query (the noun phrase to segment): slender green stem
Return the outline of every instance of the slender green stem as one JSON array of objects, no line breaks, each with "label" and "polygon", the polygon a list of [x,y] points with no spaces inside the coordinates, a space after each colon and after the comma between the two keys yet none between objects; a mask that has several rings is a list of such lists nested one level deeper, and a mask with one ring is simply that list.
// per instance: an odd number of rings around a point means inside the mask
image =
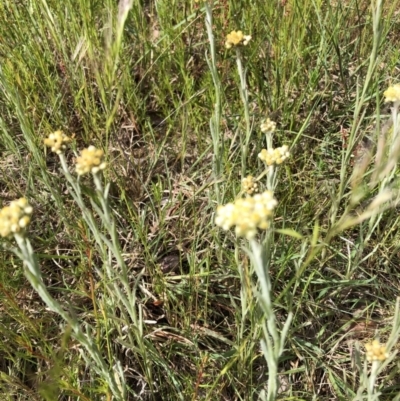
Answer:
[{"label": "slender green stem", "polygon": [[248,151],[249,143],[251,135],[251,128],[249,108],[248,93],[246,78],[246,72],[243,65],[242,60],[241,49],[238,47],[236,47],[236,57],[238,73],[239,73],[240,83],[239,89],[241,98],[243,104],[245,121],[245,135],[244,140],[242,135],[240,135],[241,151],[241,163],[242,169],[241,168],[242,179],[246,174],[246,167]]},{"label": "slender green stem", "polygon": [[381,363],[380,361],[373,361],[372,364],[371,371],[368,380],[368,390],[367,388],[368,394],[368,401],[372,401],[375,399],[374,394],[374,389],[377,378],[378,371]]},{"label": "slender green stem", "polygon": [[124,395],[116,384],[115,380],[103,358],[100,351],[92,340],[84,333],[77,320],[64,310],[60,304],[50,295],[43,281],[41,272],[35,255],[29,240],[23,236],[16,234],[14,236],[20,251],[25,268],[25,275],[33,288],[45,303],[49,309],[61,316],[72,329],[73,336],[78,340],[81,345],[84,346],[94,362],[93,367],[102,377],[106,379],[109,386],[116,399],[121,401],[125,399]]},{"label": "slender green stem", "polygon": [[268,366],[268,380],[267,401],[275,401],[278,393],[278,369],[279,359],[283,352],[285,340],[292,320],[292,313],[289,313],[283,328],[280,333],[277,326],[275,314],[273,308],[273,303],[271,297],[272,289],[268,262],[264,259],[269,256],[263,251],[263,247],[255,240],[250,240],[251,256],[258,279],[260,289],[258,296],[261,308],[265,316],[265,322],[263,326],[264,339],[261,342],[262,349]]},{"label": "slender green stem", "polygon": [[213,116],[212,114],[209,124],[213,143],[213,169],[215,193],[217,202],[221,203],[222,201],[219,183],[223,170],[223,166],[224,144],[222,136],[220,132],[221,116],[221,85],[217,67],[215,42],[212,28],[213,24],[212,7],[212,1],[205,3],[206,19],[205,17],[206,26],[210,47],[211,61],[207,58],[208,66],[210,70],[214,86],[214,95],[215,99]]}]

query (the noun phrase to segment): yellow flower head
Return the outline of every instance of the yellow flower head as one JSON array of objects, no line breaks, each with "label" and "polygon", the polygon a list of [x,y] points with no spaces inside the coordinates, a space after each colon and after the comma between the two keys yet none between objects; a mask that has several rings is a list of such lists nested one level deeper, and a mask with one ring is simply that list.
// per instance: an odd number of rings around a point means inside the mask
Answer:
[{"label": "yellow flower head", "polygon": [[365,345],[366,351],[366,359],[371,362],[376,361],[384,361],[389,356],[387,352],[386,351],[386,347],[385,345],[381,345],[378,340],[373,340],[372,342]]},{"label": "yellow flower head", "polygon": [[56,153],[59,154],[66,149],[66,143],[70,142],[72,140],[61,131],[59,130],[52,133],[50,134],[48,138],[44,139],[44,144],[49,147],[51,147],[51,150]]},{"label": "yellow flower head", "polygon": [[274,149],[267,149],[269,150],[263,149],[258,155],[258,157],[268,166],[270,166],[274,164],[282,164],[290,155],[289,150],[287,145],[282,146],[282,147]]},{"label": "yellow flower head", "polygon": [[273,149],[269,150],[265,149],[262,149],[258,156],[267,166],[270,166],[274,164],[275,162],[274,151]]},{"label": "yellow flower head", "polygon": [[3,207],[0,211],[0,237],[6,237],[12,234],[19,233],[23,233],[26,228],[30,222],[30,217],[32,213],[32,208],[24,197],[19,199],[11,202],[9,206]]},{"label": "yellow flower head", "polygon": [[232,48],[234,46],[244,45],[245,46],[248,44],[251,39],[251,35],[244,35],[242,31],[238,30],[240,31],[233,31],[229,34],[227,35],[225,43],[225,47],[228,49]]},{"label": "yellow flower head", "polygon": [[275,156],[275,163],[278,164],[278,165],[283,163],[290,155],[289,150],[287,145],[285,145],[281,147],[274,150]]},{"label": "yellow flower head", "polygon": [[400,84],[395,84],[387,89],[384,93],[385,98],[385,102],[396,102],[400,101]]},{"label": "yellow flower head", "polygon": [[245,178],[242,179],[242,190],[248,194],[253,194],[253,193],[258,191],[258,186],[257,182],[253,176],[250,175]]},{"label": "yellow flower head", "polygon": [[242,198],[230,203],[218,206],[215,223],[219,226],[228,231],[231,227],[236,226],[235,231],[238,236],[243,236],[249,239],[253,238],[257,234],[257,229],[261,229],[265,230],[269,228],[274,209],[278,204],[271,191],[266,191],[261,194],[257,194],[252,197]]},{"label": "yellow flower head", "polygon": [[107,164],[103,160],[104,153],[101,149],[97,149],[93,146],[90,146],[86,149],[82,150],[81,155],[77,158],[76,167],[76,171],[78,175],[86,174],[90,172],[94,174],[98,173],[99,171],[104,169]]},{"label": "yellow flower head", "polygon": [[275,131],[276,127],[276,123],[271,120],[269,118],[267,119],[261,123],[261,127],[260,127],[262,132],[265,133],[271,133]]}]

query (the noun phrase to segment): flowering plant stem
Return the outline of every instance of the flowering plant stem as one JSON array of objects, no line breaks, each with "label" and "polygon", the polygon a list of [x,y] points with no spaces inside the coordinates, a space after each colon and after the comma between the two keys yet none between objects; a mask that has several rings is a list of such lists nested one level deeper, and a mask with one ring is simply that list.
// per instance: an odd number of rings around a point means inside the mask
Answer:
[{"label": "flowering plant stem", "polygon": [[[397,354],[397,350],[391,351],[394,345],[398,343],[400,332],[400,298],[397,298],[395,306],[394,316],[392,325],[392,329],[385,347],[388,357],[383,360],[372,360],[370,371],[368,373],[368,360],[365,360],[363,367],[359,366],[360,374],[360,382],[361,384],[357,391],[356,395],[353,399],[353,401],[378,401],[381,393],[377,387],[377,380],[379,376],[395,358]],[[359,351],[356,346],[357,354]]]},{"label": "flowering plant stem", "polygon": [[246,72],[242,62],[241,51],[240,47],[236,47],[236,55],[237,67],[240,80],[240,84],[239,88],[240,94],[244,109],[244,114],[246,127],[246,131],[244,139],[242,135],[240,135],[241,151],[241,162],[242,170],[241,173],[244,178],[246,174],[246,166],[248,151],[248,149],[251,133],[250,115],[249,110],[248,94],[246,78]]},{"label": "flowering plant stem", "polygon": [[39,295],[48,308],[62,317],[72,329],[72,334],[77,341],[84,347],[93,360],[91,362],[83,352],[82,357],[86,360],[87,364],[93,367],[100,376],[107,381],[110,389],[117,400],[122,400],[126,399],[124,392],[117,384],[113,375],[105,362],[99,349],[91,338],[91,335],[84,332],[77,320],[64,310],[60,304],[50,295],[43,281],[41,272],[33,250],[29,240],[24,235],[14,234],[19,250],[14,249],[14,253],[23,261],[25,275],[33,288]]},{"label": "flowering plant stem", "polygon": [[[276,171],[273,164],[272,166],[267,167],[267,189],[271,191],[274,191],[276,186]],[[272,138],[273,136],[273,132],[266,132],[266,137],[267,149],[269,150],[273,150],[273,142]]]},{"label": "flowering plant stem", "polygon": [[[97,224],[91,211],[87,208],[83,199],[80,184],[70,173],[64,155],[60,154],[60,159],[63,172],[67,180],[71,187],[70,193],[81,210],[84,219],[93,235],[104,262],[107,286],[108,291],[117,304],[123,304],[125,308],[121,312],[123,313],[125,321],[132,321],[134,329],[132,331],[135,335],[138,346],[142,352],[143,359],[147,355],[146,348],[143,339],[143,324],[140,312],[138,316],[136,300],[136,288],[141,276],[140,274],[136,277],[135,284],[132,288],[128,275],[128,269],[122,255],[122,252],[114,220],[111,213],[108,201],[108,196],[109,184],[104,189],[99,173],[93,174],[93,178],[96,190],[97,199],[100,205],[92,199],[90,199],[92,207],[100,218],[102,225],[102,231]],[[104,272],[98,270],[99,274],[104,278]],[[148,379],[151,380],[151,373],[148,369]],[[113,266],[114,260],[118,268]],[[108,235],[103,234],[104,229]],[[145,364],[146,368],[151,364]]]},{"label": "flowering plant stem", "polygon": [[[102,260],[107,261],[103,264],[106,270],[107,278],[110,293],[120,301],[125,307],[137,331],[137,340],[143,347],[143,328],[142,321],[138,316],[136,309],[136,285],[132,290],[129,280],[127,267],[122,255],[122,252],[116,231],[115,222],[110,212],[108,201],[108,193],[109,185],[104,190],[99,174],[93,174],[93,179],[95,184],[97,197],[100,203],[100,207],[91,198],[91,205],[99,216],[103,224],[104,228],[108,233],[108,236],[104,235],[98,226],[91,212],[85,205],[79,183],[69,172],[64,155],[60,154],[60,159],[64,175],[67,179],[71,187],[71,194],[75,201],[81,209],[83,217],[94,237],[99,250],[102,255]],[[114,258],[119,269],[112,266]],[[118,283],[122,283],[123,291],[118,284]],[[136,280],[137,285],[140,276]],[[99,274],[103,275],[103,273],[99,271]]]},{"label": "flowering plant stem", "polygon": [[[261,343],[262,350],[268,366],[268,379],[267,396],[262,392],[261,397],[267,401],[275,401],[276,399],[279,387],[278,382],[278,367],[279,359],[283,353],[285,342],[293,316],[290,311],[281,331],[277,325],[271,297],[272,289],[269,271],[268,255],[269,249],[268,249],[270,241],[266,241],[266,249],[255,240],[253,238],[250,242],[251,251],[249,255],[253,263],[258,280],[259,285],[258,296],[260,307],[265,316],[265,321],[263,327],[263,333],[264,337]],[[268,230],[267,235],[272,231]]]},{"label": "flowering plant stem", "polygon": [[381,363],[380,361],[374,361],[372,362],[371,371],[368,380],[368,400],[370,401],[374,392],[374,389],[379,370]]},{"label": "flowering plant stem", "polygon": [[214,175],[216,200],[220,204],[222,200],[218,182],[221,177],[223,169],[223,164],[224,142],[220,132],[221,114],[221,85],[216,62],[216,53],[215,42],[212,27],[213,22],[212,11],[212,1],[207,1],[205,4],[206,18],[205,18],[207,33],[209,38],[211,59],[206,58],[208,66],[210,70],[214,86],[215,97],[214,110],[213,114],[210,119],[210,128],[213,144],[213,171]]}]

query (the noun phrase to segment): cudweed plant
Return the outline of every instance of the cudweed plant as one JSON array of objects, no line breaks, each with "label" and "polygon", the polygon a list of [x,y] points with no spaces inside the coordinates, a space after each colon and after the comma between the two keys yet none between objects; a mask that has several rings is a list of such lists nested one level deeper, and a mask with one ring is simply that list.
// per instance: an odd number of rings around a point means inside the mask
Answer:
[{"label": "cudweed plant", "polygon": [[276,123],[268,118],[262,122],[260,128],[266,137],[267,149],[262,149],[258,156],[260,160],[264,162],[265,166],[265,172],[261,175],[267,174],[267,188],[272,191],[274,190],[277,182],[277,171],[276,167],[283,163],[290,155],[289,148],[286,144],[278,148],[273,149],[273,135],[275,131],[276,127]]},{"label": "cudweed plant", "polygon": [[[98,272],[107,284],[107,289],[111,299],[115,302],[114,306],[123,305],[120,309],[125,322],[131,322],[132,329],[128,334],[132,342],[136,342],[145,356],[146,350],[143,341],[143,332],[142,319],[138,316],[135,291],[128,279],[128,270],[123,258],[114,220],[108,204],[108,198],[109,184],[103,187],[101,172],[107,167],[103,151],[92,146],[83,150],[76,160],[75,170],[77,177],[70,173],[64,153],[67,145],[72,140],[60,130],[49,135],[43,143],[59,156],[63,173],[68,182],[71,195],[81,210],[82,215],[94,238],[104,264],[103,269],[98,268]],[[126,400],[127,390],[123,369],[119,361],[114,361],[114,366],[109,366],[104,359],[102,353],[93,340],[90,327],[84,330],[78,320],[65,311],[61,304],[50,295],[44,283],[38,262],[28,237],[28,228],[33,210],[25,198],[21,198],[0,210],[0,233],[2,237],[15,239],[18,246],[10,249],[23,261],[25,275],[32,286],[37,292],[50,310],[60,315],[72,329],[73,336],[82,345],[86,352],[82,352],[82,356],[85,360],[108,385],[115,400]],[[80,184],[80,177],[87,174],[91,174],[95,185],[97,202],[90,198],[91,205],[100,219],[100,224],[96,221],[92,212],[85,204]]]},{"label": "cudweed plant", "polygon": [[[400,92],[400,84],[395,84],[387,89],[384,93],[385,103],[392,103],[391,112],[391,135],[387,132],[382,132],[378,141],[375,163],[375,168],[369,184],[370,190],[378,185],[378,193],[373,202],[378,203],[383,203],[389,201],[388,205],[392,206],[395,199],[399,194],[391,189],[391,184],[396,176],[396,169],[400,154],[400,128],[399,124]],[[368,226],[368,231],[366,237],[366,241],[368,241],[382,219],[382,213],[371,216]]]},{"label": "cudweed plant", "polygon": [[[29,282],[45,303],[49,309],[62,317],[67,324],[71,327],[73,336],[85,349],[88,355],[82,351],[82,356],[88,365],[93,367],[97,374],[105,380],[116,399],[120,400],[124,399],[124,392],[122,386],[118,386],[113,375],[103,359],[100,351],[96,345],[92,341],[90,333],[83,330],[78,321],[65,311],[61,305],[51,296],[46,287],[33,249],[27,235],[27,229],[30,222],[33,209],[25,198],[21,198],[0,210],[0,235],[5,238],[15,237],[14,238],[18,246],[10,249],[23,261],[25,275]],[[120,372],[120,366],[116,369]]]},{"label": "cudweed plant", "polygon": [[[399,194],[393,183],[396,178],[397,163],[400,157],[400,129],[399,125],[400,89],[400,84],[396,84],[389,87],[383,94],[385,103],[392,103],[391,112],[391,122],[384,127],[378,137],[374,168],[366,190],[360,191],[356,184],[359,184],[366,170],[366,165],[355,171],[352,197],[351,202],[354,206],[367,194],[367,190],[376,190],[376,194],[363,213],[356,217],[349,217],[345,212],[339,223],[338,229],[344,229],[369,219],[366,234],[362,244],[367,244],[383,216],[384,211],[397,205],[399,201]],[[398,341],[400,336],[400,298],[398,298],[396,305],[391,333],[386,344],[381,344],[377,338],[365,345],[365,357],[364,366],[358,363],[360,374],[360,386],[354,399],[356,401],[366,400],[371,401],[379,400],[381,395],[380,389],[384,384],[378,384],[379,376],[395,358],[397,350],[390,352]]]},{"label": "cudweed plant", "polygon": [[237,71],[239,75],[240,81],[239,91],[243,105],[246,129],[245,130],[245,136],[239,134],[241,149],[241,153],[242,177],[244,177],[246,172],[246,164],[251,133],[251,127],[249,105],[249,97],[246,78],[246,70],[244,67],[242,59],[242,47],[247,46],[251,39],[252,39],[250,35],[244,35],[242,31],[233,31],[226,36],[225,47],[228,49],[234,48],[236,52]]},{"label": "cudweed plant", "polygon": [[[250,245],[248,253],[257,277],[257,282],[254,289],[258,296],[259,305],[265,317],[261,347],[268,366],[268,377],[267,390],[259,395],[262,400],[272,401],[277,399],[279,386],[278,373],[279,360],[283,353],[286,339],[292,319],[291,311],[282,325],[278,325],[273,305],[271,279],[269,270],[272,241],[272,219],[277,202],[273,194],[278,182],[278,168],[290,155],[289,147],[285,145],[273,148],[273,135],[276,129],[276,124],[268,118],[261,125],[261,130],[266,136],[267,148],[260,151],[258,157],[264,163],[265,169],[258,177],[248,176],[242,179],[242,190],[240,195],[246,194],[244,198],[240,197],[233,202],[218,207],[215,222],[219,226],[225,230],[235,227],[236,236],[248,239]],[[386,102],[390,101],[394,104],[392,109],[393,129],[392,143],[387,147],[385,164],[379,163],[374,173],[378,177],[374,182],[381,181],[378,193],[364,212],[355,217],[345,213],[339,223],[329,235],[334,235],[365,220],[370,219],[370,233],[372,233],[384,209],[394,206],[394,193],[387,188],[387,183],[392,181],[395,174],[396,164],[400,154],[400,145],[398,119],[398,111],[400,104],[400,85],[389,88],[385,93]],[[366,345],[366,359],[363,371],[361,368],[361,385],[354,400],[378,400],[380,393],[376,389],[378,376],[392,359],[396,353],[389,354],[389,350],[398,339],[400,334],[399,313],[399,301],[396,308],[393,330],[387,345],[381,345],[376,339]],[[227,37],[226,48],[242,45],[247,40],[241,31],[233,32]],[[247,300],[242,290],[242,320],[247,310]],[[266,191],[259,193],[261,179],[266,176]],[[240,87],[244,107],[247,103],[245,86]],[[256,240],[259,229],[265,231],[264,240],[260,241]],[[245,146],[242,146],[242,157],[246,157]],[[246,285],[241,272],[242,287]],[[242,174],[245,166],[242,162]],[[240,59],[239,51],[236,56]],[[367,369],[370,362],[371,368]]]},{"label": "cudweed plant", "polygon": [[[240,135],[242,191],[236,200],[217,208],[215,223],[226,231],[234,227],[237,236],[245,238],[249,243],[248,253],[257,277],[257,282],[253,289],[258,296],[259,306],[265,317],[261,347],[268,366],[268,380],[266,392],[260,394],[261,399],[269,401],[276,400],[278,395],[278,364],[283,352],[292,317],[290,312],[283,324],[278,324],[274,309],[270,272],[271,248],[273,244],[272,221],[277,202],[273,194],[279,182],[278,177],[279,167],[290,155],[289,147],[285,144],[274,148],[273,141],[276,124],[269,119],[263,121],[260,128],[265,135],[267,147],[261,150],[258,156],[266,169],[258,176],[246,175],[246,166],[251,130],[251,124],[249,108],[249,94],[246,81],[246,70],[243,64],[243,48],[252,38],[241,31],[233,31],[226,36],[225,46],[227,50],[236,52],[237,69],[240,80],[239,90],[243,106],[246,130],[244,135]],[[392,114],[393,132],[390,145],[386,146],[384,140],[378,147],[376,167],[371,176],[370,190],[378,187],[378,193],[361,213],[354,213],[354,209],[366,195],[353,190],[350,194],[350,204],[341,217],[336,219],[349,182],[355,190],[354,183],[364,178],[367,165],[357,171],[352,183],[346,179],[346,173],[349,162],[358,140],[359,121],[363,118],[363,108],[377,63],[381,29],[380,24],[382,1],[378,0],[372,5],[373,23],[373,46],[366,78],[361,93],[357,93],[354,115],[354,121],[349,138],[349,145],[343,153],[340,183],[337,191],[337,199],[333,200],[330,215],[331,226],[324,244],[329,244],[331,238],[346,229],[357,225],[369,219],[369,228],[365,238],[367,241],[375,230],[382,216],[383,211],[395,205],[397,195],[387,186],[395,178],[397,162],[400,154],[400,144],[398,111],[400,104],[400,85],[389,88],[385,93],[386,101],[393,102]],[[361,385],[355,400],[377,400],[379,396],[376,386],[379,375],[396,354],[389,353],[399,336],[399,308],[397,304],[392,334],[386,345],[381,345],[376,339],[368,344],[366,358],[361,376]],[[217,93],[221,93],[220,81],[215,79],[218,75],[215,63],[215,47],[210,22],[207,26],[210,40],[213,64],[209,63]],[[310,254],[297,270],[302,272],[316,254],[318,239],[318,228],[312,239],[312,248]],[[222,139],[216,136],[220,126],[210,124],[214,147],[214,157],[221,157],[221,147],[216,145]],[[247,292],[241,290],[242,312],[242,326],[244,326],[249,301]],[[206,2],[207,18],[211,21],[211,2]],[[243,288],[247,285],[240,265],[239,270]],[[264,231],[262,240],[256,239],[260,230]],[[307,243],[303,243],[302,254],[306,254]],[[265,191],[260,181],[266,176]],[[221,174],[223,166],[219,164],[217,173]],[[220,116],[220,108],[214,116]],[[351,271],[347,278],[351,279]],[[219,204],[222,197],[218,196]],[[319,249],[325,249],[322,245]]]},{"label": "cudweed plant", "polygon": [[[357,94],[353,118],[354,123],[351,128],[346,149],[342,152],[342,163],[339,183],[334,195],[329,217],[331,227],[324,241],[328,246],[332,238],[347,229],[368,220],[367,228],[364,233],[364,226],[361,227],[360,234],[361,240],[357,257],[347,275],[349,279],[353,272],[358,266],[358,261],[361,257],[364,247],[378,227],[384,211],[395,206],[398,202],[398,192],[393,190],[393,185],[389,185],[395,177],[397,162],[400,156],[400,142],[398,121],[399,105],[399,86],[393,85],[384,92],[385,102],[393,102],[391,113],[392,123],[381,127],[380,122],[379,107],[377,115],[377,141],[375,163],[372,174],[368,175],[367,169],[372,159],[372,152],[367,155],[364,162],[359,164],[354,170],[349,181],[346,176],[353,152],[363,135],[360,131],[365,114],[363,110],[379,59],[379,48],[382,38],[382,14],[383,4],[382,0],[377,0],[371,3],[373,36],[373,43],[367,72],[362,89]],[[362,213],[357,212],[357,216],[354,216],[354,211],[367,196],[371,195],[374,190],[376,195]],[[351,192],[349,198],[344,194],[349,184],[351,185]],[[339,210],[344,202],[346,206],[343,213],[338,217]],[[367,185],[360,185],[367,175],[370,179]],[[325,246],[322,252],[322,260],[327,252]],[[392,136],[387,134],[392,131]]]},{"label": "cudweed plant", "polygon": [[[248,239],[250,246],[249,255],[257,274],[259,290],[256,289],[261,309],[265,315],[265,322],[263,326],[264,340],[260,343],[269,368],[267,401],[275,400],[278,390],[278,365],[279,359],[283,352],[285,341],[292,317],[290,312],[282,329],[278,327],[273,308],[273,302],[271,298],[271,281],[269,271],[268,255],[261,243],[256,240],[257,230],[265,230],[267,239],[271,236],[271,221],[277,202],[273,195],[273,191],[276,185],[276,167],[290,156],[287,145],[273,150],[272,141],[272,136],[277,124],[268,119],[261,124],[261,131],[266,134],[267,150],[263,149],[258,156],[265,164],[265,171],[258,177],[249,176],[245,177],[247,156],[251,133],[251,127],[249,107],[249,101],[245,70],[242,59],[242,47],[247,45],[251,39],[251,35],[246,35],[240,31],[233,31],[226,36],[225,46],[228,50],[234,48],[236,52],[237,68],[240,80],[239,90],[244,110],[245,124],[245,135],[239,135],[241,148],[242,193],[247,193],[247,197],[238,199],[234,202],[218,207],[215,223],[226,231],[235,226],[236,235]],[[212,74],[216,97],[215,112],[210,121],[210,127],[214,148],[214,176],[219,177],[222,172],[220,137],[220,109],[221,89],[219,77],[216,65],[215,44],[212,29],[212,2],[206,2],[206,25],[210,43],[211,59],[208,63]],[[241,335],[243,333],[248,306],[245,275],[239,266],[242,284],[241,298],[242,308],[242,314]],[[256,193],[260,190],[258,182],[267,174],[267,190],[261,193]],[[220,203],[219,189],[216,187],[217,199]]]},{"label": "cudweed plant", "polygon": [[[329,231],[325,241],[328,245],[333,237],[347,229],[367,221],[366,230],[360,234],[361,245],[358,251],[358,255],[353,264],[353,268],[348,271],[347,276],[350,278],[360,259],[364,248],[378,228],[385,211],[398,205],[400,198],[400,193],[394,184],[397,180],[397,164],[400,157],[400,128],[399,124],[400,92],[400,85],[396,84],[388,88],[384,93],[385,103],[392,103],[390,121],[381,130],[378,134],[376,149],[375,162],[368,182],[363,186],[363,182],[368,175],[367,169],[372,159],[372,153],[369,154],[365,161],[355,168],[350,181],[352,188],[349,201],[342,215]],[[354,211],[367,196],[372,194],[374,195],[367,206],[363,208],[362,212],[355,215]]]},{"label": "cudweed plant", "polygon": [[[213,22],[212,8],[213,4],[213,0],[206,0],[204,3],[206,16],[205,21],[210,47],[210,59],[207,58],[208,66],[213,80],[215,97],[214,107],[214,111],[210,121],[210,128],[213,144],[213,166],[215,183],[215,190],[218,203],[222,201],[218,181],[222,174],[223,166],[222,162],[223,158],[224,144],[222,138],[220,129],[221,119],[221,100],[222,92],[221,83],[217,67],[216,48],[214,35],[212,30]],[[251,128],[248,93],[246,78],[246,71],[243,65],[242,58],[242,47],[247,46],[251,39],[251,35],[245,35],[239,30],[230,32],[226,37],[225,46],[228,50],[234,48],[236,52],[237,69],[239,74],[240,82],[239,90],[244,109],[245,123],[246,127],[245,131],[245,135],[239,135],[241,150],[242,177],[245,178],[246,168],[246,163],[251,133]]]},{"label": "cudweed plant", "polygon": [[[93,145],[83,150],[77,158],[75,167],[78,178],[77,180],[69,171],[64,153],[57,151],[61,164],[63,173],[71,187],[71,194],[81,210],[82,215],[94,238],[99,252],[102,257],[104,270],[98,268],[98,273],[107,284],[108,293],[116,308],[121,304],[125,308],[120,308],[124,322],[132,329],[128,331],[129,342],[137,344],[144,359],[146,354],[146,348],[143,338],[143,325],[140,310],[138,315],[136,301],[136,286],[140,278],[140,274],[133,288],[128,276],[128,270],[123,257],[114,219],[109,206],[108,200],[109,184],[104,187],[101,177],[101,171],[107,167],[104,157],[104,152],[100,149],[96,149]],[[91,206],[100,218],[101,226],[97,223],[91,211],[86,207],[80,185],[80,177],[86,174],[91,174],[95,185],[98,204],[94,199],[90,199]],[[118,379],[119,387],[126,393],[125,383],[121,367],[116,362],[116,372],[120,373]],[[150,364],[145,364],[147,371],[145,372],[150,384],[151,382]],[[45,139],[45,144],[49,147],[49,142]],[[58,131],[57,136],[64,135]],[[64,143],[70,140],[65,138]]]},{"label": "cudweed plant", "polygon": [[[265,317],[261,347],[268,366],[268,376],[267,391],[260,392],[260,399],[267,401],[273,401],[277,399],[279,387],[278,372],[279,360],[284,351],[285,341],[291,324],[292,316],[291,311],[282,326],[278,326],[273,307],[271,280],[269,269],[269,258],[272,241],[272,220],[277,201],[272,194],[278,182],[277,169],[290,155],[287,144],[277,148],[272,148],[273,140],[273,135],[276,125],[268,119],[261,126],[262,131],[267,135],[267,149],[262,149],[258,156],[264,163],[266,170],[256,178],[249,176],[242,180],[242,192],[246,197],[237,199],[233,202],[218,207],[215,222],[219,226],[226,231],[235,226],[235,232],[238,237],[245,237],[249,242],[250,248],[248,252],[258,280],[254,289],[258,296],[259,305]],[[355,400],[378,401],[381,394],[377,387],[379,376],[395,357],[397,351],[389,352],[398,341],[400,334],[400,299],[397,299],[392,332],[386,344],[381,344],[376,338],[365,345],[365,361],[362,368],[359,349],[356,353],[360,374],[360,383]],[[365,219],[374,215],[381,204],[389,199],[379,192],[363,216],[358,218]],[[385,96],[395,103],[395,113],[400,105],[400,85],[392,91],[385,91]],[[260,180],[266,175],[267,180],[266,185],[268,189],[261,193],[255,193],[260,190]],[[260,242],[256,239],[259,230],[265,231],[265,240]],[[389,149],[387,161],[394,157],[397,161],[398,153],[392,157]],[[391,97],[395,90],[399,90],[398,98]],[[400,148],[400,143],[388,149]],[[389,173],[393,172],[394,166],[392,165]],[[393,135],[397,135],[395,128]],[[357,224],[354,220],[351,225]],[[392,119],[396,121],[397,116]]]},{"label": "cudweed plant", "polygon": [[[269,401],[275,400],[277,396],[279,387],[278,378],[278,369],[279,359],[283,354],[286,339],[292,318],[292,312],[289,313],[282,327],[278,325],[273,306],[271,278],[269,270],[270,248],[272,231],[271,227],[274,210],[278,203],[273,194],[273,190],[277,183],[276,167],[283,163],[290,155],[287,145],[273,150],[272,143],[272,137],[276,124],[269,120],[261,124],[262,131],[267,135],[267,150],[263,149],[258,156],[265,162],[265,170],[257,179],[251,176],[242,179],[242,193],[254,196],[248,196],[244,198],[239,198],[233,202],[218,207],[215,222],[219,226],[226,230],[235,227],[235,232],[238,237],[245,237],[249,242],[250,247],[248,253],[257,276],[258,282],[254,289],[258,296],[259,305],[265,317],[263,328],[263,339],[261,343],[262,350],[268,366],[268,375],[267,394],[263,393],[259,396],[263,399]],[[267,174],[267,190],[261,193],[253,194],[259,190],[258,181]],[[256,238],[258,230],[265,230],[265,241],[259,242]],[[242,298],[242,310],[244,315],[246,310],[247,300]],[[242,286],[246,286],[242,276]],[[241,291],[242,297],[245,292]]]},{"label": "cudweed plant", "polygon": [[383,384],[379,385],[378,380],[379,376],[395,358],[397,354],[397,350],[391,351],[396,343],[398,342],[400,334],[400,298],[397,298],[391,333],[386,344],[381,344],[377,338],[365,344],[365,359],[363,365],[361,362],[359,347],[356,348],[356,361],[360,374],[360,385],[353,401],[361,401],[365,400],[370,401],[379,401],[381,393],[378,389],[382,388]]}]

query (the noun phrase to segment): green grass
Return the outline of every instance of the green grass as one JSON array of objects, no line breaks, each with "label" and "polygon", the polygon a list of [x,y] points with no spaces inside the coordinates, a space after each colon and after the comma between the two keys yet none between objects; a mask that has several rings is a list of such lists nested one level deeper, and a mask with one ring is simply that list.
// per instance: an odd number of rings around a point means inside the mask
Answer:
[{"label": "green grass", "polygon": [[[351,206],[351,195],[369,183],[375,167],[373,159],[358,176],[352,155],[366,135],[375,145],[391,111],[383,101],[383,91],[398,80],[398,1],[384,4],[379,41],[374,43],[373,22],[370,1],[358,0],[331,2],[311,1],[222,0],[213,2],[213,30],[220,89],[216,91],[207,61],[211,56],[202,1],[135,1],[118,38],[118,2],[109,0],[2,1],[0,9],[0,95],[0,195],[3,206],[24,195],[35,209],[29,233],[49,293],[81,325],[114,375],[118,361],[125,379],[126,400],[256,400],[268,381],[268,369],[260,346],[265,318],[254,291],[257,280],[246,252],[247,242],[214,226],[216,204],[232,202],[240,191],[243,149],[240,145],[246,129],[234,51],[224,48],[225,35],[239,28],[253,39],[241,52],[247,75],[251,129],[245,172],[256,176],[263,171],[257,155],[266,144],[258,124],[268,116],[278,123],[273,145],[290,144],[292,157],[279,169],[274,229],[296,230],[300,238],[272,231],[269,261],[275,317],[280,328],[290,311],[294,314],[278,369],[281,382],[280,400],[352,400],[361,384],[355,348],[378,336],[385,342],[391,330],[399,284],[399,220],[397,207],[380,210],[374,218],[346,225],[351,217],[364,213],[383,184],[398,192],[397,176],[367,189],[361,202]],[[87,352],[63,318],[50,310],[24,277],[22,262],[12,254],[13,241],[2,240],[4,248],[0,255],[0,391],[3,400],[116,400],[105,378],[83,357]],[[110,202],[127,274],[124,278],[113,258],[114,278],[102,273],[109,254],[98,246],[61,170],[58,157],[43,147],[43,139],[58,128],[74,138],[72,149],[77,151],[92,144],[105,150],[108,166],[103,175],[110,184]],[[394,359],[379,376],[380,400],[398,400],[400,372]],[[81,186],[87,208],[99,205],[91,178],[82,177]],[[136,297],[129,311],[115,292],[126,283]],[[209,123],[220,101],[217,143],[213,142]],[[71,148],[65,154],[70,167],[75,160]],[[351,187],[351,177],[357,177],[361,183]],[[140,324],[133,324],[134,312]]]}]

